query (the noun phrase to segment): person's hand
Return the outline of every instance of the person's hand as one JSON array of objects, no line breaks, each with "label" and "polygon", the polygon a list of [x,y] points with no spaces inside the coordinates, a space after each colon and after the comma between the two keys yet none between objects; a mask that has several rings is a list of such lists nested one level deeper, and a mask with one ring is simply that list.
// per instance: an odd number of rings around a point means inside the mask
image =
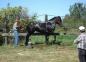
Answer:
[{"label": "person's hand", "polygon": [[24,28],[21,28],[20,31],[23,32],[24,30]]},{"label": "person's hand", "polygon": [[20,29],[21,31],[25,29],[23,28]]}]

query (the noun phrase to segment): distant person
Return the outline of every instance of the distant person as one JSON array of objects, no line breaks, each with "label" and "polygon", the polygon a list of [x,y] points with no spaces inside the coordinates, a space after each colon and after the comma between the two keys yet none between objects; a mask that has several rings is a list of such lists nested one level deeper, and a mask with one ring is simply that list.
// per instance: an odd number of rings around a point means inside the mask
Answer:
[{"label": "distant person", "polygon": [[77,44],[78,51],[79,61],[82,62],[86,62],[86,38],[85,27],[84,26],[80,26],[80,28],[79,26],[80,34],[74,41],[75,44]]},{"label": "distant person", "polygon": [[19,42],[19,36],[20,24],[19,18],[17,17],[13,25],[13,29],[14,39],[14,47],[17,47]]}]

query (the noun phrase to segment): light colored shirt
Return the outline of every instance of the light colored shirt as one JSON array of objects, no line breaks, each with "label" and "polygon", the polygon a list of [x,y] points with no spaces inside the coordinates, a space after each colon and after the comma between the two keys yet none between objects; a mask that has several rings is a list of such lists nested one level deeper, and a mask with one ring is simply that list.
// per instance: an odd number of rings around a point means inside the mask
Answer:
[{"label": "light colored shirt", "polygon": [[86,51],[86,33],[81,33],[74,41],[75,44],[77,44],[77,48],[85,49]]},{"label": "light colored shirt", "polygon": [[15,22],[13,26],[13,30],[17,30],[18,24],[17,26],[17,22]]}]

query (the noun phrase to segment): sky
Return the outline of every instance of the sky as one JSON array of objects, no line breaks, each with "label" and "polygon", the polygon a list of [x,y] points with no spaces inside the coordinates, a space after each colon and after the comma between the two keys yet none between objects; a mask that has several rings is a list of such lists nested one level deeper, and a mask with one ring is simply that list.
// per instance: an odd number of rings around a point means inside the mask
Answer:
[{"label": "sky", "polygon": [[6,8],[8,3],[10,3],[10,6],[15,7],[16,6],[20,6],[24,7],[28,9],[28,14],[30,15],[37,14],[40,20],[44,20],[44,18],[45,14],[49,15],[48,18],[50,18],[56,16],[61,16],[62,17],[66,15],[67,14],[69,14],[69,9],[71,4],[72,5],[75,3],[80,2],[85,4],[86,2],[86,0],[0,0],[0,8]]}]

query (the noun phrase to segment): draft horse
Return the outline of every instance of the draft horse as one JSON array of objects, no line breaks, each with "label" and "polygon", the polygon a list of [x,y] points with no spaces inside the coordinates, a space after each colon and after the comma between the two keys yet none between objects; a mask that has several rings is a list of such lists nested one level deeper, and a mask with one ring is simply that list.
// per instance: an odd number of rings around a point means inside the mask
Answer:
[{"label": "draft horse", "polygon": [[28,25],[27,25],[26,29],[27,33],[26,37],[25,46],[28,46],[29,38],[33,33],[38,32],[41,34],[44,34],[46,39],[47,39],[46,44],[48,44],[48,41],[47,43],[49,36],[50,33],[54,33],[54,31],[57,23],[60,27],[62,25],[62,21],[60,16],[56,16],[58,17],[54,17],[46,22],[42,23],[32,23]]}]

